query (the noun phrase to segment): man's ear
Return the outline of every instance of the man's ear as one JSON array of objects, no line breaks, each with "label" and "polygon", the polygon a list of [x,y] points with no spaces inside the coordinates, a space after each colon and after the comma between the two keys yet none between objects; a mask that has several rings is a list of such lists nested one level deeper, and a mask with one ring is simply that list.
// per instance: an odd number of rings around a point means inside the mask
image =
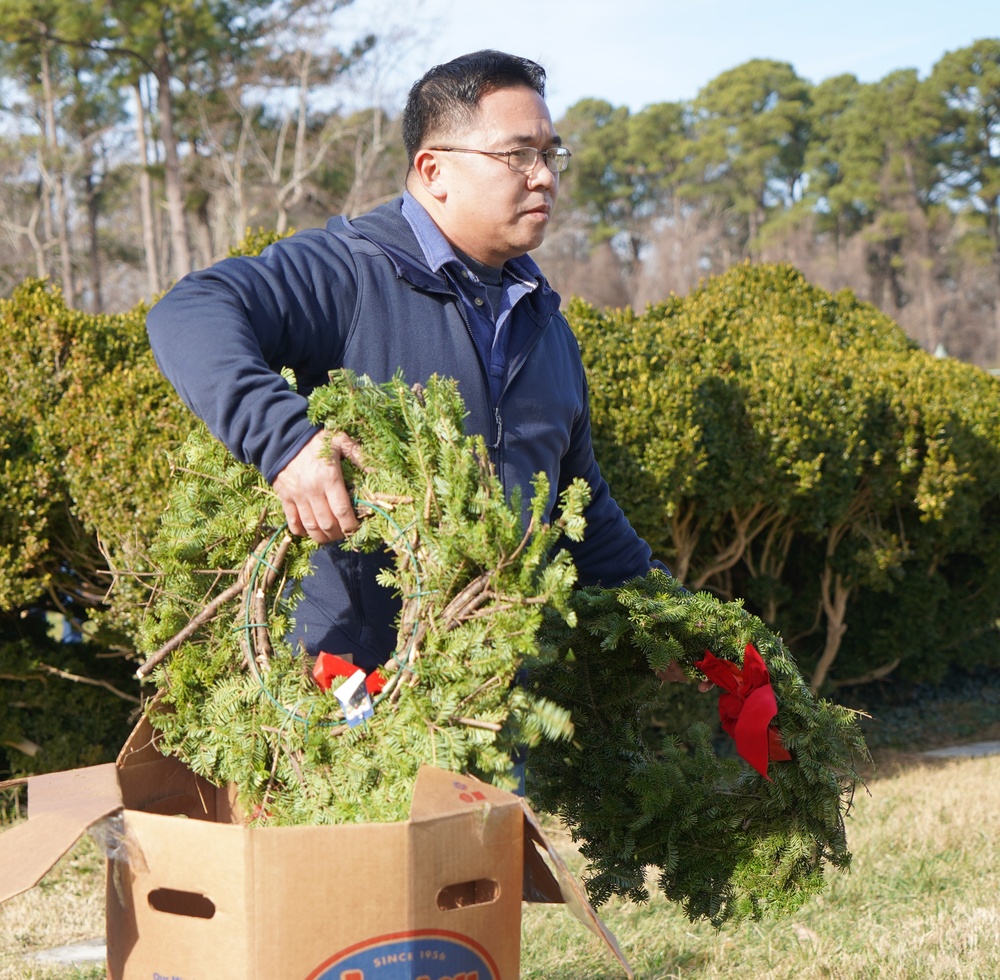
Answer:
[{"label": "man's ear", "polygon": [[442,202],[447,198],[447,184],[444,172],[440,164],[440,157],[431,149],[421,149],[415,154],[412,169],[413,177],[428,194]]}]

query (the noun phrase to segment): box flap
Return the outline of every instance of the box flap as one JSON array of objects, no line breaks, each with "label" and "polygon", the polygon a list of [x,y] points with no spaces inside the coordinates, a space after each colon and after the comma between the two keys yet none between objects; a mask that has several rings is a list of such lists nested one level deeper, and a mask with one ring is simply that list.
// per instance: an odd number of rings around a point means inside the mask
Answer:
[{"label": "box flap", "polygon": [[228,789],[217,787],[196,773],[178,757],[162,754],[157,745],[160,736],[145,713],[131,732],[119,753],[117,762],[122,801],[126,809],[165,815],[176,815],[225,823],[243,823],[235,809],[235,795]]},{"label": "box flap", "polygon": [[152,761],[163,758],[163,754],[156,748],[157,734],[145,712],[140,718],[126,740],[117,757],[118,767]]},{"label": "box flap", "polygon": [[35,776],[28,779],[28,819],[0,835],[0,903],[34,886],[73,845],[92,824],[123,807],[115,763],[69,771]]},{"label": "box flap", "polygon": [[467,775],[461,775],[428,765],[422,765],[419,769],[413,792],[410,814],[411,822],[417,823],[468,812],[471,806],[519,806],[519,797]]},{"label": "box flap", "polygon": [[[590,904],[583,890],[544,833],[535,815],[524,800],[519,800],[524,813],[525,828],[524,879],[523,897],[529,901],[553,902],[561,900],[555,896],[557,889],[562,901],[573,914],[600,938],[623,968],[630,980],[635,976],[617,942],[616,938],[603,922]],[[544,851],[547,862],[543,859],[540,851]]]}]

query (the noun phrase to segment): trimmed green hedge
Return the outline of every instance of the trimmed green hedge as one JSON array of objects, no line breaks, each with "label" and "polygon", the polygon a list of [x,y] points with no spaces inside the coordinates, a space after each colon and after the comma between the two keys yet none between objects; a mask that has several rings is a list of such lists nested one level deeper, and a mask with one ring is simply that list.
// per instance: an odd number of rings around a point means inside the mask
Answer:
[{"label": "trimmed green hedge", "polygon": [[589,372],[597,454],[615,494],[637,528],[684,581],[727,598],[740,596],[771,625],[780,630],[818,686],[870,676],[890,667],[910,679],[938,680],[950,662],[997,662],[1000,644],[1000,382],[975,367],[921,353],[892,320],[847,291],[834,295],[811,285],[792,267],[746,264],[714,279],[685,299],[674,298],[639,315],[629,310],[601,312],[576,301],[568,308]]},{"label": "trimmed green hedge", "polygon": [[[685,299],[674,297],[643,312],[600,311],[574,300],[566,310],[588,365],[597,456],[616,496],[639,531],[682,580],[726,599],[738,597],[782,634],[817,687],[893,670],[896,676],[935,680],[950,663],[996,663],[1000,646],[1000,381],[971,366],[918,351],[892,321],[848,292],[831,296],[788,267],[744,265],[714,279]],[[9,385],[0,409],[0,770],[42,770],[113,755],[134,706],[106,689],[57,678],[54,668],[138,694],[129,659],[143,591],[124,576],[108,601],[115,568],[137,568],[167,496],[171,454],[195,424],[154,364],[144,332],[145,306],[111,317],[68,309],[57,289],[31,279],[0,303],[0,362]],[[277,237],[261,230],[241,245],[241,252],[256,253]],[[60,643],[59,622],[73,620],[83,642]],[[11,746],[39,745],[33,758]]]}]

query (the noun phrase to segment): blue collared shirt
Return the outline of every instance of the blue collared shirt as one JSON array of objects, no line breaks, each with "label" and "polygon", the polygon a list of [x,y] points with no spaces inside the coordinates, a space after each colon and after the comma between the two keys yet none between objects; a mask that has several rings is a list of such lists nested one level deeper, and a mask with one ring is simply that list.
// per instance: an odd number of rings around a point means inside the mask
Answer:
[{"label": "blue collared shirt", "polygon": [[493,406],[498,403],[506,374],[510,336],[509,325],[513,308],[522,298],[537,288],[537,282],[515,258],[504,265],[499,311],[492,310],[486,285],[459,257],[426,210],[409,192],[403,192],[402,213],[414,232],[428,266],[433,272],[443,272],[461,299],[479,356],[487,375]]}]

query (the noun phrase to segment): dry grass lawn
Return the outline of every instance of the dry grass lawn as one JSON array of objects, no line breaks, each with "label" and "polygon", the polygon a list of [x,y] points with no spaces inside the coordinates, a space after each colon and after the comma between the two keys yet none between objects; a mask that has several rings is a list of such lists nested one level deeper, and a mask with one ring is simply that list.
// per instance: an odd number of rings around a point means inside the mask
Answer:
[{"label": "dry grass lawn", "polygon": [[[846,980],[850,978],[981,980],[1000,977],[1000,756],[884,768],[857,797],[848,832],[856,860],[849,875],[833,874],[828,889],[790,919],[716,931],[704,923],[693,924],[657,894],[646,906],[614,901],[600,910],[641,980],[748,978],[755,980]],[[101,968],[41,968],[29,955],[51,946],[95,938],[103,933],[103,863],[96,845],[87,838],[54,868],[39,887],[0,907],[0,977],[4,980],[62,980],[102,977]],[[610,980],[624,976],[588,931],[559,907],[525,906],[523,972],[524,980]],[[566,857],[580,867],[569,841],[565,841]]]},{"label": "dry grass lawn", "polygon": [[[706,924],[693,924],[658,895],[645,907],[626,902],[610,903],[601,911],[641,980],[749,978],[756,980],[846,980],[850,978],[987,980],[1000,977],[1000,882],[1000,756],[912,765],[871,780],[868,794],[860,793],[848,827],[855,858],[850,874],[833,873],[827,890],[789,919],[716,931]],[[609,980],[620,976],[579,929],[571,929],[554,910],[527,907],[525,914],[525,978]]]}]

